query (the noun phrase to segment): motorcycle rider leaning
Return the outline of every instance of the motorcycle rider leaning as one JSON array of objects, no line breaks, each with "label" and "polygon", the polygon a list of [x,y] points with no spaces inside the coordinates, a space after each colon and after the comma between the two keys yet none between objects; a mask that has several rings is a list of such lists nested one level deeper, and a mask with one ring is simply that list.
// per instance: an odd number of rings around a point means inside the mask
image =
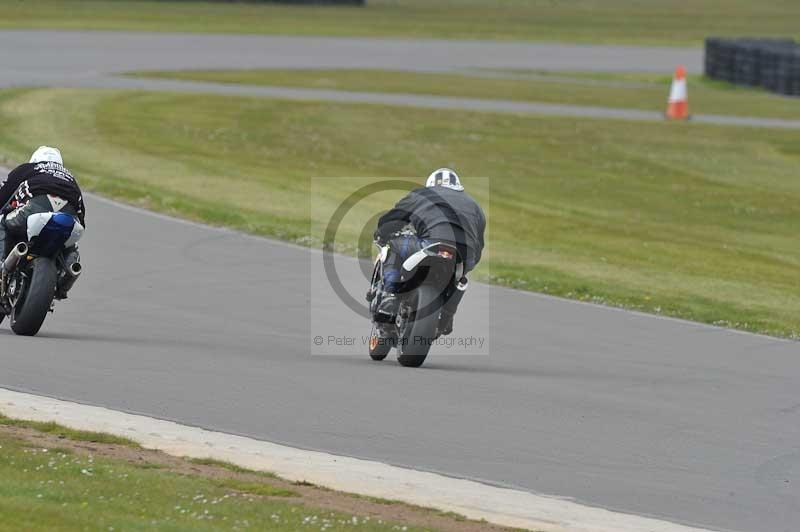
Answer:
[{"label": "motorcycle rider leaning", "polygon": [[[434,242],[448,243],[455,246],[464,262],[464,270],[462,278],[455,281],[445,292],[440,325],[441,334],[446,335],[452,332],[454,315],[468,285],[466,274],[478,264],[483,250],[486,221],[484,213],[476,201],[466,193],[456,172],[446,167],[433,172],[428,178],[424,187],[413,190],[404,197],[389,211],[380,218],[373,238],[381,245],[390,244],[389,253],[384,264],[384,293],[380,306],[380,311],[394,316],[397,312],[399,303],[396,293],[400,284],[401,268],[404,260],[424,246]],[[393,236],[408,224],[413,226],[415,235]]]},{"label": "motorcycle rider leaning", "polygon": [[[12,170],[0,188],[0,203],[3,207],[0,211],[0,251],[4,260],[16,243],[27,239],[27,220],[30,215],[45,212],[61,212],[77,218],[81,225],[85,226],[85,209],[81,191],[75,179],[64,166],[61,152],[56,148],[41,146],[32,155],[29,162],[23,164]],[[66,254],[77,254],[77,246],[73,246]]]}]

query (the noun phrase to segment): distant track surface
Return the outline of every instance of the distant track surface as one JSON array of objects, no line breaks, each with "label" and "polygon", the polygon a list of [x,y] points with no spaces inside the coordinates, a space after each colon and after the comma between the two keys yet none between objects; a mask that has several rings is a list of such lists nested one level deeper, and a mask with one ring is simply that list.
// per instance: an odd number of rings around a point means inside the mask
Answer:
[{"label": "distant track surface", "polygon": [[28,75],[77,80],[102,74],[139,70],[279,68],[367,68],[424,71],[439,71],[457,68],[497,68],[562,70],[671,72],[677,64],[684,64],[689,72],[696,73],[702,71],[702,51],[698,49],[601,45],[543,44],[538,43],[417,39],[387,39],[148,33],[95,31],[0,30],[0,46],[15,53],[2,55],[2,69],[15,69],[24,76]]},{"label": "distant track surface", "polygon": [[[599,45],[586,45],[352,38],[322,38],[110,32],[85,32],[26,30],[0,31],[0,49],[13,52],[0,55],[0,87],[25,86],[50,86],[178,91],[273,97],[300,100],[320,100],[498,112],[642,120],[661,120],[662,113],[637,110],[484,99],[240,85],[125,78],[116,74],[141,70],[290,68],[365,68],[437,72],[479,68],[581,71],[626,71],[669,72],[678,64],[684,64],[690,72],[702,72],[702,51],[698,49]],[[692,118],[698,122],[725,125],[770,127],[799,129],[800,121],[700,114]]]},{"label": "distant track surface", "polygon": [[[800,347],[798,343],[482,285],[471,288],[456,321],[457,334],[489,334],[490,357],[449,356],[435,349],[423,370],[400,369],[392,360],[372,364],[357,344],[347,356],[311,356],[311,338],[320,323],[309,323],[308,300],[325,314],[324,328],[356,336],[368,333],[368,325],[325,290],[311,293],[310,271],[319,254],[295,246],[168,219],[89,196],[86,239],[82,244],[85,272],[68,301],[59,304],[37,338],[20,338],[1,328],[0,386],[120,409],[287,444],[366,458],[565,497],[592,505],[723,530],[770,532],[794,531],[800,518]],[[203,68],[265,66],[270,42],[297,44],[299,39],[230,37],[178,36],[95,33],[0,32],[0,62],[3,84],[58,86],[95,82],[120,69]],[[385,67],[414,62],[411,56],[379,52],[386,42],[345,40],[354,55],[383,57]],[[486,66],[505,67],[512,61],[501,44],[464,43]],[[345,261],[340,271],[344,285],[359,297],[367,285],[354,261]],[[289,47],[275,53],[282,65],[309,66],[309,54]],[[509,45],[522,47],[515,64],[533,66],[526,54],[538,45]],[[489,306],[492,330],[481,329],[480,311]],[[633,56],[645,63],[648,49],[636,48]],[[332,39],[320,39],[320,48],[335,49]],[[250,41],[268,43],[253,49]]]}]

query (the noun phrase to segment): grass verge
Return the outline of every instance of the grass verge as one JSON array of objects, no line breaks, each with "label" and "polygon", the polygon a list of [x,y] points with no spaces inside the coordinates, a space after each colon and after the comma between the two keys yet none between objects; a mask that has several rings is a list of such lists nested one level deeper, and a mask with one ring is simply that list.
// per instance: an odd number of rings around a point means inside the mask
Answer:
[{"label": "grass verge", "polygon": [[[398,93],[539,102],[660,111],[665,109],[672,76],[645,73],[629,74],[535,71],[477,71],[447,74],[365,70],[235,70],[144,72],[130,74],[137,77],[265,86],[295,87],[355,91]],[[750,116],[789,119],[800,119],[800,106],[795,99],[772,94],[762,90],[739,87],[728,83],[710,80],[702,76],[690,76],[688,80],[692,113]]]},{"label": "grass verge", "polygon": [[267,472],[254,472],[230,462],[225,461],[212,458],[188,458],[189,461],[195,464],[209,466],[226,469],[235,473],[251,473],[256,474],[270,478],[277,478],[274,474]]},{"label": "grass verge", "polygon": [[56,430],[40,431],[44,424],[3,418],[6,422],[0,425],[0,530],[121,530],[151,528],[163,530],[257,530],[290,531],[305,529],[329,531],[344,530],[386,531],[443,530],[458,532],[507,529],[469,520],[461,516],[399,503],[377,503],[364,498],[312,486],[303,486],[242,468],[233,469],[210,461],[203,463],[115,442],[113,436],[107,434],[95,441],[84,438],[81,432],[55,425]]},{"label": "grass verge", "polygon": [[368,0],[368,7],[292,6],[264,3],[167,2],[119,0],[27,0],[0,2],[0,28],[38,28],[249,33],[263,34],[446,38],[666,44],[698,46],[707,35],[798,36],[797,20],[800,16],[800,4],[792,0],[673,0],[666,2],[631,0],[574,0],[559,2],[548,0]]},{"label": "grass verge", "polygon": [[106,433],[77,430],[62,426],[52,422],[42,422],[9,418],[0,414],[0,427],[17,427],[33,429],[39,432],[53,435],[61,439],[118,445],[122,445],[132,447],[139,447],[138,443],[126,438],[121,437]]},{"label": "grass verge", "polygon": [[[485,261],[475,274],[478,279],[519,288],[795,338],[800,330],[800,288],[796,282],[800,256],[796,235],[800,209],[800,183],[795,176],[800,158],[796,132],[686,124],[650,123],[523,116],[200,95],[53,89],[0,92],[0,151],[17,161],[27,157],[32,147],[44,143],[58,144],[87,188],[149,208],[312,246],[320,245],[318,225],[309,233],[311,176],[335,176],[315,189],[315,204],[336,205],[349,193],[347,176],[424,176],[433,168],[448,164],[460,170],[469,190],[489,208],[489,240]],[[367,220],[391,204],[393,195],[383,195],[354,209],[341,228],[341,240],[357,241]],[[489,176],[491,189],[474,180],[470,188],[470,176]]]}]

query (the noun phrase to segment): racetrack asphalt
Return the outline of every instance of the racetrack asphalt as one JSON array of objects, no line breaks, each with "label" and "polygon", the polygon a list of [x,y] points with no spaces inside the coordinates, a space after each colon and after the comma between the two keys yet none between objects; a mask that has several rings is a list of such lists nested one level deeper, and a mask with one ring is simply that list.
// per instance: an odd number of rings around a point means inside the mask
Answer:
[{"label": "racetrack asphalt", "polygon": [[[0,87],[43,86],[161,90],[275,97],[297,100],[321,100],[499,112],[651,121],[664,119],[660,110],[651,111],[502,100],[428,96],[424,95],[357,92],[301,88],[271,87],[128,78],[118,74],[142,70],[286,68],[357,68],[439,72],[461,71],[481,68],[572,71],[653,72],[668,73],[681,63],[692,73],[702,72],[702,50],[687,48],[468,41],[262,36],[23,30],[0,31],[0,49],[12,52],[0,55]],[[749,117],[694,114],[693,121],[722,125],[800,129],[800,121]]]},{"label": "racetrack asphalt", "polygon": [[[125,410],[300,447],[365,458],[566,497],[591,505],[723,530],[770,532],[795,531],[800,515],[800,344],[792,342],[477,284],[470,290],[457,319],[457,334],[486,334],[490,341],[489,356],[452,355],[437,347],[422,370],[401,369],[391,360],[373,364],[358,344],[345,355],[312,356],[312,339],[319,331],[356,336],[368,334],[368,324],[316,284],[311,274],[321,255],[295,246],[173,220],[127,208],[92,196],[88,198],[87,236],[82,244],[85,272],[69,301],[59,303],[37,338],[20,338],[1,328],[0,386]],[[81,46],[62,56],[62,71],[47,53],[48,34],[21,32],[17,36],[37,34],[42,42],[25,57],[0,55],[3,80],[39,79],[43,85],[57,85],[78,77],[96,61],[100,73],[114,60],[85,42],[85,65],[71,64]],[[359,297],[367,285],[355,261],[341,260],[343,284]],[[138,65],[134,68],[179,68],[179,58],[164,54],[164,66]],[[490,330],[480,329],[487,307],[492,319]],[[0,32],[0,50],[6,47],[10,32]],[[309,310],[322,309],[323,323]],[[183,56],[197,53],[189,46]]]},{"label": "racetrack asphalt", "polygon": [[[784,532],[800,523],[800,347],[798,343],[476,284],[471,288],[457,318],[457,335],[487,335],[489,356],[463,356],[436,346],[423,370],[401,368],[392,360],[370,362],[363,344],[337,350],[339,355],[311,355],[315,335],[365,336],[370,326],[309,278],[320,262],[320,253],[286,244],[168,219],[88,197],[88,231],[82,246],[85,273],[68,301],[60,302],[37,338],[15,337],[3,326],[0,387],[64,398],[301,447],[360,457],[566,497],[596,506],[724,530]],[[354,297],[361,297],[367,283],[354,260],[340,259],[340,276]],[[487,308],[491,311],[491,330],[480,324]]]}]

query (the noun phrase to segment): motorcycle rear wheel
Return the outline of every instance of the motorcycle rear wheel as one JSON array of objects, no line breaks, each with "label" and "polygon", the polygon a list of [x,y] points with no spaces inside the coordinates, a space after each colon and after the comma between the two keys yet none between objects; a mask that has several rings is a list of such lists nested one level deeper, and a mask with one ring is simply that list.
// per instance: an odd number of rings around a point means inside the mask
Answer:
[{"label": "motorcycle rear wheel", "polygon": [[15,334],[25,336],[33,336],[37,334],[43,323],[51,307],[55,292],[57,277],[57,271],[55,261],[45,257],[39,257],[34,260],[31,268],[32,272],[27,286],[24,290],[20,300],[12,311],[10,319],[11,328]]},{"label": "motorcycle rear wheel", "polygon": [[424,363],[436,334],[442,304],[439,290],[432,286],[423,284],[417,290],[413,321],[407,324],[402,332],[402,336],[398,341],[398,362],[405,367],[419,367]]}]

